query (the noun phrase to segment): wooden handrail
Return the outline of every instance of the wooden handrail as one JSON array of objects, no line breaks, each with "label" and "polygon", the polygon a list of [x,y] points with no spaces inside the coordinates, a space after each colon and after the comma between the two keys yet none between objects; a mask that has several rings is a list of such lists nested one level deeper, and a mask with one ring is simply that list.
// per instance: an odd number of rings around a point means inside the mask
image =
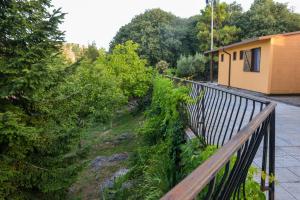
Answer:
[{"label": "wooden handrail", "polygon": [[190,200],[194,199],[197,195],[215,176],[219,172],[221,168],[225,166],[226,164],[232,157],[242,146],[254,133],[260,126],[271,114],[275,109],[276,103],[271,102],[259,113],[243,128],[212,156],[197,168],[189,175],[172,189],[164,196],[160,200]]}]

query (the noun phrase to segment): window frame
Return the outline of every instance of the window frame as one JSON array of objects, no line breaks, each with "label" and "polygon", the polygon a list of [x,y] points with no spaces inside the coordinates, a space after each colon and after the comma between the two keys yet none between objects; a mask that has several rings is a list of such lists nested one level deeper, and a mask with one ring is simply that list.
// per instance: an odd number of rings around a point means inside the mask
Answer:
[{"label": "window frame", "polygon": [[[244,64],[243,69],[244,72],[249,72],[260,73],[261,63],[261,47],[257,47],[255,48],[254,48],[246,50],[243,51]],[[255,62],[258,62],[258,69],[255,69]],[[255,52],[256,50],[257,52],[257,54],[255,54]],[[258,49],[260,51],[257,51]],[[258,56],[255,56],[256,55]]]},{"label": "window frame", "polygon": [[[252,58],[252,62],[251,65],[252,71],[250,72],[255,72],[259,73],[260,72],[261,56],[261,48],[259,47],[257,48],[255,48],[251,49],[252,55],[251,54]],[[258,59],[258,70],[256,69],[255,68],[254,64],[256,59]],[[258,54],[258,58],[254,58],[255,54],[254,56],[255,50],[259,50],[257,56]]]},{"label": "window frame", "polygon": [[239,59],[242,60],[244,59],[244,50],[240,50],[240,54]]},{"label": "window frame", "polygon": [[237,52],[235,50],[233,53],[233,61],[236,61],[237,56]]}]

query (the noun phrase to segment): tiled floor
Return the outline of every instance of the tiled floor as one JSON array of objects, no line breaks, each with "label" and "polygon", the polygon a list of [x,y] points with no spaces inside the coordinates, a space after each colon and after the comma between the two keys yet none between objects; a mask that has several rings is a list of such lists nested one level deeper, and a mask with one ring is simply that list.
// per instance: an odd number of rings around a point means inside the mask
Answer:
[{"label": "tiled floor", "polygon": [[[275,164],[276,168],[275,175],[278,182],[275,189],[275,199],[282,200],[300,200],[300,107],[293,106],[282,103],[278,103],[276,109],[276,155]],[[261,166],[261,155],[262,154],[258,153],[254,161],[255,165]]]},{"label": "tiled floor", "polygon": [[[277,102],[276,113],[276,141],[275,176],[278,182],[275,189],[275,200],[300,200],[300,96],[266,96],[260,93],[253,92],[239,89],[231,88],[232,90],[241,92],[256,96]],[[254,160],[254,165],[261,166],[262,158],[262,151],[258,151],[256,156]]]}]

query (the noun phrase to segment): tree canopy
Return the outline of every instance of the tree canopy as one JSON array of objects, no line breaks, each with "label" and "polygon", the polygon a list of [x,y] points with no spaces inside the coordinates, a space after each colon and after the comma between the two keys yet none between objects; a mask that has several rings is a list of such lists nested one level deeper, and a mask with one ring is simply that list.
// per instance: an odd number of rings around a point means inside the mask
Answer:
[{"label": "tree canopy", "polygon": [[150,65],[155,66],[155,64],[161,60],[164,60],[174,66],[181,53],[185,52],[189,53],[190,51],[189,37],[187,36],[188,32],[186,27],[187,21],[176,16],[170,13],[163,11],[160,9],[151,9],[153,10],[148,10],[144,13],[137,16],[132,19],[130,23],[122,27],[114,38],[111,43],[110,48],[111,49],[118,44],[122,44],[128,40],[131,40],[139,44],[140,48],[138,49],[139,55],[143,58],[147,59]]},{"label": "tree canopy", "polygon": [[[234,25],[233,22],[236,18],[242,14],[242,9],[240,5],[235,3],[230,4],[224,3],[218,3],[214,5],[214,47],[217,47],[226,45],[239,40],[239,36],[240,28]],[[211,6],[206,6],[206,8],[201,11],[201,15],[197,24],[197,36],[199,41],[200,51],[202,52],[206,51],[210,49],[211,27],[210,28],[211,18]]]},{"label": "tree canopy", "polygon": [[[131,40],[139,44],[138,52],[141,57],[147,59],[148,63],[153,66],[162,59],[170,63],[170,67],[175,67],[180,55],[193,55],[198,52],[201,53],[210,49],[210,33],[211,8],[208,4],[204,9],[200,10],[200,14],[186,19],[177,17],[171,13],[165,12],[159,9],[155,9],[149,10],[133,18],[130,23],[120,28],[110,45],[111,49],[118,44],[122,44],[128,40]],[[240,4],[234,2],[230,4],[223,2],[216,1],[214,5],[214,46],[218,47],[230,44],[241,40],[264,35],[295,31],[300,30],[300,15],[288,8],[288,4],[278,3],[271,0],[255,0],[249,10],[244,12]]]},{"label": "tree canopy", "polygon": [[288,8],[288,4],[276,2],[272,0],[255,0],[248,11],[244,12],[239,18],[236,18],[235,25],[241,29],[240,36],[241,39],[245,39],[267,35],[296,31],[300,31],[300,15],[294,12]]},{"label": "tree canopy", "polygon": [[[46,193],[54,191],[62,192],[62,188],[74,178],[73,173],[73,169],[68,167],[68,162],[63,162],[61,155],[68,147],[67,143],[69,136],[73,133],[67,132],[62,132],[63,128],[60,126],[53,128],[53,124],[57,124],[61,123],[51,117],[51,109],[48,113],[40,107],[44,107],[40,103],[48,104],[44,101],[43,95],[58,83],[59,76],[63,75],[63,68],[64,64],[58,55],[59,50],[63,41],[63,33],[58,30],[58,25],[62,22],[64,15],[60,10],[52,9],[51,5],[49,0],[41,1],[6,1],[1,4],[0,25],[0,100],[1,104],[0,113],[0,158],[1,174],[0,183],[1,187],[0,192],[0,196],[13,199],[18,198],[29,198],[29,191],[33,189],[38,193],[42,191]],[[53,178],[57,178],[56,183],[51,185],[50,183]]]},{"label": "tree canopy", "polygon": [[110,54],[102,53],[95,65],[104,65],[106,70],[107,70],[114,75],[116,79],[120,84],[121,89],[122,89],[125,96],[129,98],[140,97],[146,94],[149,88],[150,81],[149,76],[151,73],[151,69],[146,67],[147,60],[141,59],[137,53],[138,47],[139,45],[132,41],[128,41],[123,45],[119,44],[115,46],[115,47]]}]

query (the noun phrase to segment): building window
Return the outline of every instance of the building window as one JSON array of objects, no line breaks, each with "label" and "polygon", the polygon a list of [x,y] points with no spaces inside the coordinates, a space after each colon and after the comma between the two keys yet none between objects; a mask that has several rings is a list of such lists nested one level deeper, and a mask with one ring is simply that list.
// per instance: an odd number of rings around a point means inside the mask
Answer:
[{"label": "building window", "polygon": [[260,72],[260,68],[261,52],[261,48],[256,48],[249,50],[245,50],[244,53],[244,71],[247,72]]},{"label": "building window", "polygon": [[243,60],[244,52],[245,51],[240,51],[240,60]]},{"label": "building window", "polygon": [[233,60],[236,60],[237,52],[233,52]]},{"label": "building window", "polygon": [[221,62],[225,61],[224,60],[224,54],[221,54]]}]

